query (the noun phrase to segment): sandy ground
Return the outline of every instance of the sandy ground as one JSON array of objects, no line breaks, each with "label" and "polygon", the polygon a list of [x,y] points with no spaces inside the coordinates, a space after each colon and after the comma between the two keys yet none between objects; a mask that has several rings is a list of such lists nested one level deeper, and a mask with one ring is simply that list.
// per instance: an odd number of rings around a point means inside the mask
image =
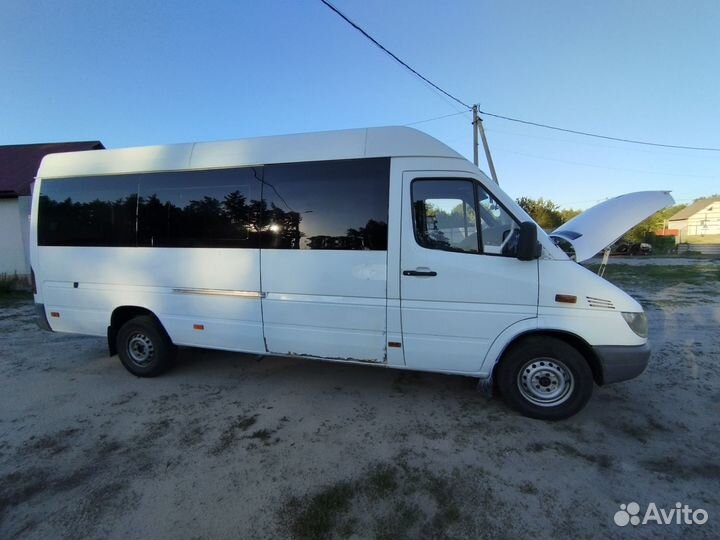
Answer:
[{"label": "sandy ground", "polygon": [[[116,358],[108,358],[103,339],[45,333],[36,328],[29,302],[0,303],[0,539],[97,538],[217,539],[222,538],[555,538],[720,537],[720,286],[712,283],[702,287],[677,284],[637,287],[632,291],[648,304],[654,353],[647,372],[633,381],[597,389],[585,411],[565,422],[548,423],[522,418],[495,399],[487,400],[476,392],[473,379],[271,357],[261,360],[240,354],[184,349],[173,372],[154,380],[129,376]],[[612,522],[621,502],[672,508],[677,501],[709,512],[706,525],[647,525],[619,527]]]}]

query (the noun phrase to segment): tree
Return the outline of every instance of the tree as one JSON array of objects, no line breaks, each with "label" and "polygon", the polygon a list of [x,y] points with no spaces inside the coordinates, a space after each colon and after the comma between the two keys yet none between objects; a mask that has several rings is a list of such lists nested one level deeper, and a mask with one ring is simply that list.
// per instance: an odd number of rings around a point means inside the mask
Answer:
[{"label": "tree", "polygon": [[578,215],[583,212],[581,210],[573,209],[562,209],[564,210],[560,210],[560,214],[562,221],[562,223],[567,223],[565,222],[569,221]]},{"label": "tree", "polygon": [[560,209],[559,205],[550,200],[545,200],[544,198],[534,199],[527,197],[519,197],[516,201],[544,230],[551,231],[555,229],[573,217],[579,214],[580,210],[568,209]]},{"label": "tree", "polygon": [[666,220],[673,215],[687,206],[684,204],[679,204],[661,210],[650,216],[623,235],[623,241],[630,243],[651,242],[653,233],[664,228]]}]

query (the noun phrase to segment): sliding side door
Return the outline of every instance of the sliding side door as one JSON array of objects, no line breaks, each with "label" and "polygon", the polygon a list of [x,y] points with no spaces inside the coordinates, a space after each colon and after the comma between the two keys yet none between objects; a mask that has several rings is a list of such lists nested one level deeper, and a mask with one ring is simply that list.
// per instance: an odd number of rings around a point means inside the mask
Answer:
[{"label": "sliding side door", "polygon": [[344,360],[380,363],[386,361],[386,313],[387,243],[389,158],[382,158],[268,165],[264,167],[263,198],[264,208],[261,244],[262,303],[265,339],[268,352]]}]

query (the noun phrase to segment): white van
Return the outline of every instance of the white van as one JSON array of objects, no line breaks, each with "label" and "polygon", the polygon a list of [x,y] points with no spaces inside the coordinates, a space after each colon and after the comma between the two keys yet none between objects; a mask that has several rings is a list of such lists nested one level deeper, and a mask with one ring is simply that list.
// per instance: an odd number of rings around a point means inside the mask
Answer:
[{"label": "white van", "polygon": [[[424,133],[408,128],[388,127],[217,142],[51,154],[42,160],[32,200],[31,253],[37,311],[41,326],[52,331],[107,336],[111,354],[118,353],[127,370],[138,376],[156,376],[170,367],[176,346],[200,347],[467,375],[494,383],[506,400],[523,414],[544,419],[568,418],[588,402],[593,386],[633,378],[644,370],[649,356],[646,319],[641,306],[621,290],[576,263],[547,236],[515,202],[461,155]],[[554,234],[573,245],[577,261],[593,255],[638,221],[673,201],[666,192],[645,192],[615,199],[576,218]]]}]

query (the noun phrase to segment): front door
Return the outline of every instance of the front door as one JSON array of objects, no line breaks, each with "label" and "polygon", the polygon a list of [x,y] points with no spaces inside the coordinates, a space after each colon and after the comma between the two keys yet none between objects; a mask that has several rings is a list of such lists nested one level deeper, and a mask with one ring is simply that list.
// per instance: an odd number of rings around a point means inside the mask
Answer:
[{"label": "front door", "polygon": [[403,176],[403,192],[401,260],[401,309],[403,344],[406,365],[411,368],[470,373],[479,371],[485,356],[494,339],[506,328],[516,322],[537,316],[538,280],[538,261],[519,261],[513,253],[519,223],[505,210],[482,184],[464,172],[406,172]]}]

